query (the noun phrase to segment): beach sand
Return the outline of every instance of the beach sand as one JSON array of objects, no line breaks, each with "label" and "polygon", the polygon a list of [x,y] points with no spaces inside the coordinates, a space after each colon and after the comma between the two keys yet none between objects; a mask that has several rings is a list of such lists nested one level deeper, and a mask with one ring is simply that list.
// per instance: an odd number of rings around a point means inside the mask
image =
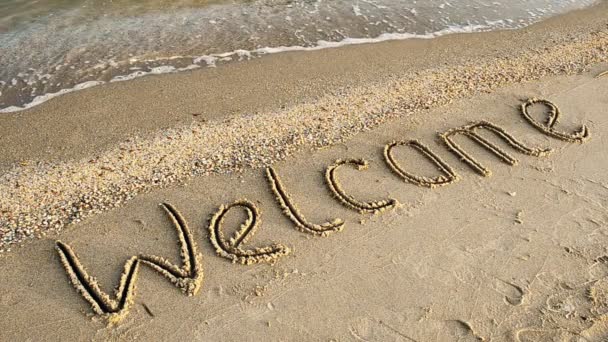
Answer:
[{"label": "beach sand", "polygon": [[[0,256],[0,331],[6,340],[163,340],[476,341],[601,341],[608,337],[608,258],[606,254],[608,218],[607,142],[608,77],[595,77],[608,69],[608,2],[591,9],[571,13],[522,30],[450,36],[429,41],[390,42],[305,53],[289,53],[192,73],[152,77],[90,89],[61,97],[27,111],[0,116],[1,166],[3,252]],[[71,285],[54,244],[57,238],[71,247],[85,268],[108,294],[119,283],[126,260],[141,254],[160,256],[181,267],[178,235],[160,204],[169,202],[183,215],[201,258],[204,277],[197,295],[187,296],[189,288],[139,261],[132,303],[118,324],[110,326]],[[497,125],[528,147],[551,148],[553,153],[539,157],[522,154],[498,139],[491,140],[519,162],[510,166],[464,137],[453,138],[493,175],[483,177],[448,150],[437,134],[481,120]],[[458,180],[444,186],[429,188],[405,182],[386,165],[383,155],[386,143],[417,138],[447,164]],[[235,258],[236,264],[218,254],[209,229],[220,206],[247,199],[259,210],[259,229],[241,243],[227,243],[228,256],[279,243],[284,249],[266,258]],[[534,96],[554,102],[562,112],[554,130],[571,133],[585,124],[591,137],[576,143],[553,138],[532,126],[521,114],[520,105]],[[314,235],[315,227],[298,226],[281,209],[263,168],[271,164],[290,198],[310,223],[344,222],[343,229]],[[437,178],[437,168],[410,147],[395,147],[393,157],[405,172]],[[341,200],[328,189],[326,169],[338,159],[367,159],[370,168],[360,171],[343,164],[334,174],[346,196]],[[228,237],[246,220],[245,210],[232,209],[221,223]],[[361,209],[361,201],[388,207],[378,213],[361,213],[345,205],[345,201]],[[533,117],[544,123],[547,115],[534,106]]]}]

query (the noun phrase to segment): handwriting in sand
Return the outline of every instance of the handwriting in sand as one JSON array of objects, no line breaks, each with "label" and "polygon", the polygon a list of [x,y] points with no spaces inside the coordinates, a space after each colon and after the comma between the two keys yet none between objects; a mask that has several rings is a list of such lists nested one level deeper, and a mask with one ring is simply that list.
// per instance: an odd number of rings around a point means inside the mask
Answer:
[{"label": "handwriting in sand", "polygon": [[[171,219],[177,232],[181,258],[181,268],[163,257],[141,254],[127,260],[113,299],[101,289],[95,280],[86,270],[70,246],[60,241],[56,241],[56,249],[70,281],[75,288],[90,305],[95,313],[108,319],[109,323],[117,323],[127,315],[135,294],[139,266],[148,266],[155,270],[188,296],[194,296],[202,286],[203,278],[202,256],[199,252],[187,223],[178,211],[168,203],[161,205]],[[246,265],[263,262],[271,263],[290,253],[290,248],[278,243],[262,247],[245,247],[261,224],[260,211],[253,202],[243,199],[228,205],[222,205],[209,221],[209,239],[218,256]],[[450,184],[460,179],[453,168],[425,145],[416,140],[395,141],[386,145],[384,151],[384,159],[390,170],[404,181],[431,188]],[[538,157],[548,155],[552,149],[540,147],[530,147],[514,137],[504,129],[490,122],[479,121],[447,130],[439,135],[448,150],[457,156],[474,171],[483,176],[490,176],[492,172],[456,142],[455,137],[460,135],[468,138],[509,165],[516,165],[519,160],[478,133],[481,129],[489,132],[517,151],[526,155]],[[584,125],[573,132],[564,132],[555,128],[561,114],[557,106],[550,101],[532,98],[522,104],[520,110],[525,120],[543,134],[566,142],[577,143],[586,142],[590,136],[589,129]],[[295,204],[274,168],[268,166],[266,173],[270,188],[283,212],[300,232],[323,237],[342,230],[346,223],[338,217],[323,223],[310,223]],[[362,171],[369,167],[365,159],[339,159],[326,169],[325,178],[328,189],[337,201],[346,207],[362,213],[377,213],[393,208],[399,203],[394,199],[361,200],[349,195],[338,180],[337,174],[341,167],[350,166]],[[441,174],[435,177],[424,177],[408,171],[395,160],[392,151],[399,146],[412,147],[436,166]],[[244,210],[247,217],[233,236],[227,239],[223,232],[223,219],[228,212],[238,209]],[[545,122],[540,122],[529,113],[529,108],[537,104],[543,105],[548,108],[548,116]]]}]

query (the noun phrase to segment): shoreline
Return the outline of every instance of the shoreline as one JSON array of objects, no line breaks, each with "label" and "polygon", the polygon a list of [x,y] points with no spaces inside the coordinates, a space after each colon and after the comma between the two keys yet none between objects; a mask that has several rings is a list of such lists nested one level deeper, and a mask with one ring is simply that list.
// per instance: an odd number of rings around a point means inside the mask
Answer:
[{"label": "shoreline", "polygon": [[[608,3],[604,2],[591,9],[568,14],[519,31],[472,34],[449,36],[432,41],[388,42],[373,46],[348,47],[303,54],[283,54],[218,70],[217,76],[253,67],[263,75],[280,60],[290,65],[298,58],[314,65],[314,59],[347,52],[351,59],[359,56],[355,51],[370,53],[382,48],[389,50],[396,46],[426,45],[427,49],[405,52],[427,54],[431,51],[453,50],[451,55],[397,65],[403,72],[389,75],[395,66],[378,65],[369,67],[358,82],[347,77],[353,70],[351,65],[332,75],[336,81],[323,88],[306,89],[297,77],[278,84],[279,88],[286,83],[293,85],[267,104],[254,97],[254,107],[263,114],[246,114],[236,109],[233,115],[213,115],[217,109],[232,106],[221,100],[208,112],[189,120],[169,114],[160,118],[149,113],[135,120],[118,103],[108,100],[108,96],[130,96],[136,105],[159,112],[178,103],[177,99],[167,99],[159,109],[156,102],[139,97],[138,85],[163,89],[165,80],[169,85],[189,77],[208,77],[205,73],[133,81],[121,86],[93,89],[65,96],[32,109],[0,120],[3,142],[12,153],[1,157],[4,173],[0,178],[0,241],[0,252],[26,240],[61,230],[67,225],[120,206],[139,194],[178,183],[185,183],[194,176],[216,173],[237,172],[250,168],[261,168],[310,148],[316,149],[341,143],[358,133],[370,130],[387,121],[449,104],[455,100],[493,91],[504,86],[532,81],[550,75],[569,75],[579,73],[608,60],[608,32],[606,28]],[[67,137],[57,133],[68,107],[77,113],[69,120],[80,132],[95,129],[102,133],[102,143],[92,143],[86,134]],[[91,109],[90,97],[111,105],[114,115],[100,110],[102,121],[87,122],[91,117],[79,116],[73,105]],[[48,159],[38,158],[38,143],[57,151]],[[23,119],[38,129],[10,134],[2,134],[23,126]],[[156,132],[124,139],[138,130]],[[111,129],[117,122],[126,126],[116,134]],[[474,63],[461,63],[472,55],[480,56]],[[73,138],[70,142],[46,140],[51,135],[58,139]],[[402,49],[389,56],[402,61]],[[490,41],[503,49],[489,52]],[[37,134],[38,138],[23,144],[29,134]],[[295,68],[303,72],[311,69],[309,64]],[[499,41],[488,39],[492,36],[511,39]],[[37,112],[51,115],[40,119],[35,116]],[[521,45],[519,39],[524,37],[531,43]],[[379,69],[387,69],[380,75],[373,73]],[[580,19],[586,20],[586,26],[580,27]],[[468,43],[470,48],[466,53],[461,51]],[[152,119],[153,124],[137,126]],[[419,69],[412,68],[412,63],[419,63]],[[40,122],[52,124],[40,127]],[[158,132],[163,126],[171,128]],[[307,95],[305,101],[298,95]],[[282,102],[288,96],[291,100]]]},{"label": "shoreline", "polygon": [[379,43],[302,53],[292,52],[188,74],[163,75],[94,88],[60,97],[28,111],[0,119],[0,257],[0,331],[6,340],[93,341],[300,341],[604,341],[608,336],[608,117],[608,1],[600,6],[563,16],[522,30],[448,36],[435,39]]},{"label": "shoreline", "polygon": [[[110,83],[64,95],[27,110],[0,115],[0,144],[10,147],[0,157],[0,171],[26,160],[75,160],[99,153],[133,136],[149,136],[163,129],[188,125],[192,123],[222,120],[239,115],[272,113],[291,106],[317,101],[326,94],[341,93],[351,88],[381,85],[403,75],[444,65],[456,65],[468,59],[510,58],[528,50],[539,50],[567,40],[570,35],[578,36],[604,28],[603,12],[608,8],[608,1],[603,1],[592,7],[557,16],[521,29],[477,33],[453,34],[431,39],[412,39],[341,47],[310,52],[289,52],[271,55],[257,59],[174,74],[154,75],[124,82]],[[58,131],[63,134],[49,134]]]},{"label": "shoreline", "polygon": [[[166,4],[167,10],[146,12],[142,6],[143,13],[130,15],[124,13],[139,6],[125,2],[116,6],[125,10],[116,17],[108,6],[95,10],[94,4],[82,7],[77,6],[65,12],[59,11],[21,28],[0,33],[0,63],[4,67],[0,72],[0,113],[18,110],[23,107],[32,107],[58,95],[99,84],[138,77],[148,74],[161,74],[194,69],[227,61],[245,60],[263,54],[293,50],[314,50],[348,44],[369,43],[386,39],[427,38],[452,32],[485,31],[496,29],[521,28],[571,10],[589,7],[599,0],[578,0],[575,4],[556,0],[520,0],[509,6],[491,2],[476,9],[469,5],[431,10],[434,2],[440,5],[443,0],[434,0],[418,8],[416,2],[381,0],[373,4],[365,2],[353,3],[341,1],[335,4],[301,2],[293,6],[271,5],[262,1],[223,1],[205,6],[198,1],[185,0],[182,10],[170,10],[173,4]],[[27,43],[29,37],[35,37],[36,44]],[[21,55],[21,51],[31,49],[31,54]],[[152,6],[162,7],[161,3],[151,2]],[[187,2],[192,2],[193,8],[187,9]],[[121,34],[126,31],[132,32],[127,37]],[[3,24],[0,17],[0,32]]]},{"label": "shoreline", "polygon": [[[511,28],[496,28],[489,25],[482,25],[454,26],[438,31],[425,34],[401,33],[384,33],[377,37],[371,38],[345,38],[340,41],[318,41],[316,46],[288,46],[264,47],[253,50],[236,50],[220,53],[198,56],[174,56],[166,58],[157,58],[150,60],[145,60],[141,62],[156,62],[176,59],[183,60],[192,59],[192,63],[183,67],[177,67],[170,65],[162,65],[152,68],[148,71],[139,70],[125,75],[120,74],[107,81],[88,81],[77,84],[71,88],[65,88],[53,93],[49,93],[37,96],[30,102],[25,103],[21,106],[10,106],[0,109],[0,115],[8,113],[14,113],[33,108],[53,99],[70,93],[111,83],[129,81],[146,76],[178,73],[208,67],[217,67],[217,63],[227,59],[232,63],[234,57],[238,58],[238,62],[247,61],[253,58],[263,58],[272,54],[292,52],[309,52],[355,45],[372,44],[413,39],[433,39],[447,35],[470,33],[477,33],[490,32],[496,30],[513,30],[522,29],[521,27]],[[207,63],[202,66],[201,62]]]}]

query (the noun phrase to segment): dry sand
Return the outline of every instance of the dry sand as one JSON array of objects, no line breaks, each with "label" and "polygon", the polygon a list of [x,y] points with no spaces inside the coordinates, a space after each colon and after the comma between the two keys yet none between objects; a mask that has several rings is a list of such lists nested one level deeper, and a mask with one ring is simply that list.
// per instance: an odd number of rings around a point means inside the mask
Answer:
[{"label": "dry sand", "polygon": [[[187,180],[192,176],[239,171],[243,169],[267,166],[305,148],[324,147],[344,141],[354,134],[371,129],[390,119],[409,115],[450,103],[454,100],[492,91],[502,86],[534,80],[549,75],[576,74],[608,59],[608,32],[605,13],[608,2],[589,10],[575,13],[539,26],[536,30],[518,31],[511,35],[499,54],[485,53],[489,47],[482,45],[473,50],[478,53],[445,55],[442,63],[423,69],[410,67],[390,78],[369,83],[338,88],[312,102],[297,104],[285,109],[255,114],[238,115],[211,122],[194,122],[140,137],[132,136],[113,146],[79,158],[47,160],[34,158],[42,149],[34,153],[22,152],[19,163],[13,163],[0,178],[0,252],[33,237],[40,237],[90,216],[122,205],[138,194]],[[45,134],[39,134],[38,143],[53,151],[85,151],[91,137],[67,134],[78,140],[72,145],[46,140],[48,136],[65,136],[57,133],[53,126],[45,126]],[[30,142],[23,125],[6,125],[18,142],[7,141],[8,151],[14,151]],[[96,120],[93,129],[104,131],[102,122],[114,122],[115,115],[108,115],[104,120]],[[442,54],[446,46],[439,44],[439,48],[421,51]],[[131,112],[122,112],[122,120],[131,121]],[[77,97],[81,104],[90,105],[86,97]],[[466,36],[460,36],[460,48],[467,43]],[[182,95],[168,102],[181,102]],[[568,22],[572,25],[569,31],[563,31]],[[352,50],[351,58],[356,59],[358,54]],[[148,107],[155,104],[144,99]],[[274,64],[267,64],[268,69],[274,69]],[[157,116],[147,118],[157,122]],[[501,38],[489,36],[486,40]],[[79,122],[88,122],[86,116]],[[249,82],[250,88],[257,85]]]},{"label": "dry sand", "polygon": [[[186,297],[164,278],[146,268],[140,269],[133,306],[120,325],[109,329],[69,283],[50,238],[39,240],[3,256],[1,268],[2,331],[6,339],[59,339],[230,340],[294,340],[441,341],[481,339],[495,341],[570,341],[580,335],[593,342],[606,337],[605,315],[608,310],[607,224],[608,184],[604,144],[608,143],[608,128],[603,116],[608,102],[607,78],[593,78],[600,69],[579,76],[555,77],[452,104],[449,111],[442,109],[395,121],[355,137],[345,144],[298,156],[274,165],[286,191],[309,221],[317,223],[339,218],[345,221],[343,230],[322,238],[301,231],[282,213],[262,170],[248,170],[239,175],[219,175],[193,178],[187,185],[170,187],[139,196],[123,207],[93,217],[61,233],[61,240],[69,244],[106,292],[117,284],[125,260],[141,253],[163,256],[174,262],[180,261],[175,231],[158,204],[166,200],[182,212],[202,253],[205,281],[197,296]],[[222,204],[246,197],[261,210],[258,232],[243,247],[248,249],[279,243],[293,251],[270,265],[243,266],[216,256],[207,231],[210,216]],[[494,173],[483,178],[445,149],[435,133],[476,120],[490,120],[530,146],[551,147],[554,152],[544,157],[526,156],[500,145],[521,162],[511,167],[463,138],[457,141]],[[420,139],[460,175],[459,181],[433,190],[404,182],[385,166],[382,153],[385,142],[411,138]],[[569,132],[587,123],[593,137],[585,144],[568,143],[545,136],[528,124],[518,110],[522,99],[530,95],[554,100],[564,112],[557,128]],[[334,200],[324,182],[324,169],[340,157],[365,158],[371,162],[368,171],[340,168],[337,174],[346,192],[362,201],[395,197],[402,205],[377,215],[356,213]],[[393,154],[403,169],[432,178],[438,174],[430,163],[408,147],[398,147]],[[223,223],[227,235],[234,231],[245,218],[235,210]]]},{"label": "dry sand", "polygon": [[[400,74],[372,76],[385,65],[356,65],[358,80],[345,78],[354,67],[327,74],[327,79],[298,85],[297,76],[268,87],[289,89],[267,98],[249,99],[264,118],[280,117],[287,126],[314,118],[317,129],[307,127],[314,138],[271,156],[251,154],[254,162],[215,164],[206,172],[177,173],[165,183],[153,185],[146,179],[138,195],[112,209],[108,208],[49,236],[36,239],[0,256],[0,330],[5,340],[173,340],[468,341],[602,341],[608,337],[608,177],[606,173],[608,77],[595,77],[607,69],[606,2],[594,9],[570,14],[521,31],[452,37],[430,43],[400,42],[307,54],[289,54],[225,67],[224,72],[237,74],[251,68],[267,69],[292,61],[289,70],[313,75],[334,63],[321,60],[331,54],[364,55],[372,49],[391,52],[378,59],[408,55],[407,44],[429,44],[416,51],[447,51],[447,66],[388,63],[386,68]],[[193,119],[172,115],[158,117],[157,102],[138,98],[145,89],[168,88],[178,80],[204,79],[210,75],[203,72],[138,80],[129,84],[92,89],[60,98],[27,112],[0,118],[10,152],[3,156],[4,188],[21,175],[37,175],[40,186],[59,168],[76,165],[76,173],[94,157],[113,151],[113,145],[137,132],[144,136],[121,145],[137,142],[146,153],[156,153],[166,145],[147,145],[161,137],[172,137],[176,148],[191,145],[178,134],[187,120],[209,119],[200,132],[216,128],[219,143],[222,127],[248,133],[249,126],[229,126],[244,119],[230,114],[216,117],[213,113],[243,112],[238,100],[231,104],[215,103],[209,111]],[[111,294],[126,269],[128,311],[121,312],[119,325],[107,328],[107,319],[70,285],[63,266],[71,253],[57,254],[54,242],[57,238],[69,245],[102,290]],[[466,91],[439,92],[425,111],[423,102],[407,109],[406,87],[380,98],[379,88],[408,85],[405,70],[419,70],[422,79],[438,73],[443,76],[412,90],[416,102],[424,99],[423,92],[450,82],[463,84],[450,70],[477,53],[488,67],[497,56],[504,58],[504,80],[493,79],[500,69],[461,66],[477,77]],[[490,122],[522,143],[495,143],[510,155],[500,159],[461,136],[453,139],[475,159],[468,165],[448,150],[437,134],[481,120]],[[592,137],[580,143],[556,139],[535,128],[520,113],[520,105],[530,97],[546,98],[560,107],[562,116],[553,129],[572,133],[585,124]],[[386,143],[416,138],[436,156],[434,164],[410,146],[395,146],[391,151],[393,171],[384,161]],[[197,92],[193,90],[180,98],[166,100],[160,107],[175,104],[176,112],[187,113]],[[327,114],[316,114],[314,110],[337,98],[319,95],[326,90],[342,94],[346,115],[335,101]],[[72,107],[66,127],[82,127],[76,134],[57,134],[55,120]],[[130,125],[112,134],[116,116],[129,123],[124,102],[139,108]],[[362,159],[369,161],[369,169],[361,170],[345,165],[326,171],[337,160]],[[158,204],[169,202],[184,216],[171,221]],[[2,202],[19,206],[20,189],[3,192]],[[77,117],[78,109],[98,107],[97,123],[89,122],[93,117]],[[217,208],[245,199],[246,207],[230,209],[221,220]],[[230,144],[256,142],[255,137],[229,136]],[[260,167],[273,162],[274,184]],[[547,116],[536,105],[531,116],[543,123]],[[89,143],[87,132],[98,125],[97,141]],[[538,48],[520,41],[525,37],[539,38]],[[510,53],[529,59],[508,64]],[[179,127],[169,133],[153,133],[161,127]],[[26,209],[35,212],[35,190]],[[190,263],[202,256],[201,272]],[[289,98],[285,109],[277,112],[282,98]],[[360,108],[351,107],[350,99],[361,99]],[[456,47],[468,44],[472,50],[458,52]],[[267,142],[274,153],[280,140]],[[50,153],[40,152],[46,138]],[[491,178],[478,175],[486,169],[492,172]],[[419,185],[403,182],[404,174]],[[131,96],[133,101],[117,101],[122,96]],[[250,153],[239,149],[222,153]],[[121,172],[109,180],[121,181]]]}]

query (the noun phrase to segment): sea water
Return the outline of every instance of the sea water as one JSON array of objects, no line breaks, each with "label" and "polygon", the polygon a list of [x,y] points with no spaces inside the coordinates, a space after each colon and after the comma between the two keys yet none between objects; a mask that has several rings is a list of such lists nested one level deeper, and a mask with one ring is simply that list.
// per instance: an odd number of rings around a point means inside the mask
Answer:
[{"label": "sea water", "polygon": [[395,39],[430,38],[451,33],[521,28],[554,15],[591,5],[597,0],[302,0],[66,0],[0,0],[0,112],[16,111],[31,107],[61,94],[109,82],[124,81],[147,75],[176,72],[255,58],[266,54],[297,50],[310,50]]}]

